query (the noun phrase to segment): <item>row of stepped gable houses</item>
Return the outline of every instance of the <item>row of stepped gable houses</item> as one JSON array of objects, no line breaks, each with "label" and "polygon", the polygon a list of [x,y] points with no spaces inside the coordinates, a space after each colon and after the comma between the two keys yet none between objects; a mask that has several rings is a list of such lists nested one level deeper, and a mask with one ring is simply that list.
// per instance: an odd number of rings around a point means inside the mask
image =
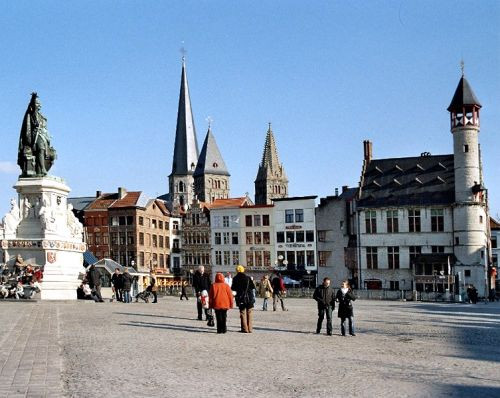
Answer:
[{"label": "row of stepped gable houses", "polygon": [[481,105],[465,77],[461,77],[448,109],[453,140],[453,152],[445,155],[432,155],[425,152],[418,156],[382,159],[374,159],[372,142],[364,141],[360,182],[357,187],[344,186],[331,196],[319,199],[315,196],[289,197],[288,178],[279,157],[274,134],[269,124],[255,182],[255,196],[253,202],[247,194],[241,197],[230,197],[230,175],[210,126],[199,152],[185,64],[183,59],[172,169],[169,179],[169,193],[156,198],[149,198],[142,192],[120,188],[111,194],[97,191],[96,196],[70,199],[76,213],[85,226],[85,237],[89,250],[97,259],[110,258],[123,265],[134,267],[140,272],[154,272],[161,288],[173,280],[188,279],[201,264],[214,276],[216,272],[234,272],[235,265],[240,264],[257,280],[265,274],[279,271],[290,283],[310,287],[328,275],[336,286],[346,278],[358,289],[451,293],[460,294],[473,284],[484,297],[497,284],[498,259],[497,246],[500,224],[489,215],[487,191],[483,181],[481,153],[478,141]]}]

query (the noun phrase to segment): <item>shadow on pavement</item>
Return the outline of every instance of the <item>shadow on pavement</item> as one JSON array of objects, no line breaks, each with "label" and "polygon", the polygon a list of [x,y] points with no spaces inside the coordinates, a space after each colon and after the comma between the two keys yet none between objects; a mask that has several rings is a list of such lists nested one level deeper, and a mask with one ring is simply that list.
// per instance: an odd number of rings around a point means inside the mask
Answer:
[{"label": "shadow on pavement", "polygon": [[439,388],[440,395],[446,396],[459,397],[464,397],[471,398],[469,397],[494,398],[498,398],[500,395],[500,387],[496,386],[488,386],[468,385],[446,384],[442,384]]},{"label": "shadow on pavement", "polygon": [[135,321],[131,321],[129,322],[121,323],[118,325],[126,326],[143,327],[148,328],[152,328],[172,330],[183,331],[197,333],[213,333],[217,330],[213,329],[209,329],[191,326],[182,326],[170,324],[161,324],[145,322]]},{"label": "shadow on pavement", "polygon": [[116,312],[114,312],[114,314],[121,315],[126,315],[137,316],[146,317],[165,318],[170,319],[189,320],[197,320],[197,318],[195,317],[189,318],[185,317],[181,317],[162,315],[136,313]]}]

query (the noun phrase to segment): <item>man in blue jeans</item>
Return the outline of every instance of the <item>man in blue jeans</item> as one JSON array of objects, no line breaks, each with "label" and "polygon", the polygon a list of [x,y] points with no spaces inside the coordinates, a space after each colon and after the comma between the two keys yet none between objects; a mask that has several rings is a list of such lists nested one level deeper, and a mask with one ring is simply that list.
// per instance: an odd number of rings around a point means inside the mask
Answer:
[{"label": "man in blue jeans", "polygon": [[335,308],[335,299],[334,290],[330,286],[331,280],[327,277],[323,279],[323,283],[316,288],[312,298],[317,302],[318,310],[318,319],[317,323],[316,334],[319,334],[321,331],[323,320],[326,313],[327,320],[327,335],[331,336],[333,331],[332,324],[332,313]]}]

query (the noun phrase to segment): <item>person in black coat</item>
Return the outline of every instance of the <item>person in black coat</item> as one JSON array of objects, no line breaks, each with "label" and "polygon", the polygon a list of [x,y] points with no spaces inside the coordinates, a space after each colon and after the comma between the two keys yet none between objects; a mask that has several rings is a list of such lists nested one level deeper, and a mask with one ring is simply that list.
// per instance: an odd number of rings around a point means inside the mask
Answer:
[{"label": "person in black coat", "polygon": [[316,288],[313,295],[313,299],[317,302],[318,310],[318,319],[317,323],[316,334],[319,334],[321,331],[323,320],[326,312],[327,324],[327,335],[331,336],[333,331],[332,324],[332,312],[335,308],[335,302],[336,298],[333,290],[330,285],[331,281],[328,277],[323,278],[323,283]]},{"label": "person in black coat", "polygon": [[[197,304],[198,320],[202,320],[203,308],[201,301],[201,294],[204,289],[208,293],[210,291],[211,283],[210,277],[208,273],[205,273],[204,266],[199,266],[198,270],[194,273],[193,278],[193,287],[195,290],[197,301],[196,299]],[[208,309],[205,309],[205,320],[207,320],[210,314]]]},{"label": "person in black coat", "polygon": [[253,309],[255,301],[254,290],[255,292],[255,286],[253,281],[250,276],[246,275],[244,267],[241,265],[236,266],[237,275],[233,278],[231,290],[236,292],[235,300],[240,312],[240,316],[241,328],[240,332],[245,333],[252,333],[253,329]]},{"label": "person in black coat", "polygon": [[122,286],[123,282],[122,279],[122,275],[119,268],[116,268],[114,273],[111,278],[111,282],[113,286],[115,294],[115,297],[117,301],[122,301]]},{"label": "person in black coat", "polygon": [[123,300],[125,303],[129,303],[132,301],[131,298],[130,292],[132,285],[133,281],[133,277],[131,276],[126,268],[125,267],[122,276],[122,282]]},{"label": "person in black coat", "polygon": [[345,322],[347,318],[349,325],[349,333],[351,336],[355,336],[354,330],[353,319],[353,310],[352,301],[357,300],[350,288],[347,280],[344,280],[341,285],[341,289],[337,291],[336,299],[339,303],[338,310],[338,316],[341,320],[341,332],[342,336],[346,336],[345,326]]},{"label": "person in black coat", "polygon": [[101,274],[94,264],[92,264],[89,268],[88,272],[87,273],[87,279],[89,283],[89,286],[92,290],[95,297],[94,300],[97,302],[103,302],[103,300],[100,292],[101,284]]}]

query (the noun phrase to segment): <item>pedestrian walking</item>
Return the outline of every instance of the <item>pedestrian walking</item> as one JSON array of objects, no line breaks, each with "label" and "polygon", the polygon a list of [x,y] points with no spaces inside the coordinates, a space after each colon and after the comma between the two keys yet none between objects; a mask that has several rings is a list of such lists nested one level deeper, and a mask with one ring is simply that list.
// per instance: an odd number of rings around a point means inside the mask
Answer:
[{"label": "pedestrian walking", "polygon": [[153,275],[152,273],[150,276],[150,281],[147,290],[150,291],[153,296],[153,300],[152,303],[157,303],[157,289],[156,280]]},{"label": "pedestrian walking", "polygon": [[236,303],[240,311],[241,333],[252,333],[253,329],[253,309],[255,301],[253,291],[255,290],[255,286],[251,278],[245,274],[245,269],[241,264],[236,267],[237,274],[233,279],[231,290],[236,292]]},{"label": "pedestrian walking", "polygon": [[353,310],[352,301],[356,300],[355,296],[351,289],[347,280],[344,280],[341,285],[341,289],[337,291],[336,298],[339,304],[338,311],[338,316],[341,321],[341,332],[342,336],[346,335],[345,325],[345,321],[348,320],[349,328],[349,333],[351,336],[355,336],[354,330],[353,317]]},{"label": "pedestrian walking", "polygon": [[94,264],[92,264],[89,268],[87,275],[87,279],[89,283],[90,288],[91,288],[93,293],[94,299],[97,302],[105,302],[102,298],[100,290],[101,286],[101,275],[100,271],[96,268]]},{"label": "pedestrian walking", "polygon": [[119,268],[115,268],[115,271],[111,278],[111,282],[113,287],[114,294],[117,301],[122,301],[122,286],[123,282],[122,279],[122,275]]},{"label": "pedestrian walking", "polygon": [[188,285],[187,281],[184,281],[181,285],[181,293],[180,300],[182,301],[184,296],[187,299],[185,300],[189,300],[189,298],[187,294],[187,285]]},{"label": "pedestrian walking", "polygon": [[272,292],[273,299],[273,311],[276,311],[277,306],[277,302],[280,301],[282,310],[284,311],[288,311],[289,310],[285,308],[284,301],[284,296],[286,292],[285,285],[280,273],[279,273],[273,278],[272,283],[273,294]]},{"label": "pedestrian walking", "polygon": [[259,293],[261,298],[263,298],[263,305],[262,310],[267,312],[268,308],[268,301],[271,297],[273,293],[273,291],[268,275],[264,275],[261,281]]},{"label": "pedestrian walking", "polygon": [[201,294],[203,290],[210,291],[211,283],[210,276],[205,271],[204,266],[199,266],[197,271],[193,274],[193,287],[195,290],[197,306],[198,320],[203,320],[202,316],[205,311],[205,320],[208,320],[209,316],[209,312],[208,309],[203,309],[201,298]]},{"label": "pedestrian walking", "polygon": [[123,302],[128,303],[132,302],[130,292],[132,285],[133,281],[133,277],[130,274],[126,268],[125,267],[122,276],[122,282],[123,298]]},{"label": "pedestrian walking", "polygon": [[335,308],[335,299],[334,290],[330,287],[331,282],[329,278],[325,277],[323,280],[323,283],[316,288],[313,295],[313,299],[317,302],[318,312],[318,318],[316,330],[316,334],[319,334],[321,331],[323,321],[326,313],[327,323],[327,335],[331,336],[333,331],[332,324],[332,313]]},{"label": "pedestrian walking", "polygon": [[211,286],[209,294],[209,303],[210,309],[214,309],[216,319],[217,333],[222,334],[227,332],[227,311],[233,307],[233,295],[230,286],[226,283],[222,273],[216,273],[215,282]]}]

